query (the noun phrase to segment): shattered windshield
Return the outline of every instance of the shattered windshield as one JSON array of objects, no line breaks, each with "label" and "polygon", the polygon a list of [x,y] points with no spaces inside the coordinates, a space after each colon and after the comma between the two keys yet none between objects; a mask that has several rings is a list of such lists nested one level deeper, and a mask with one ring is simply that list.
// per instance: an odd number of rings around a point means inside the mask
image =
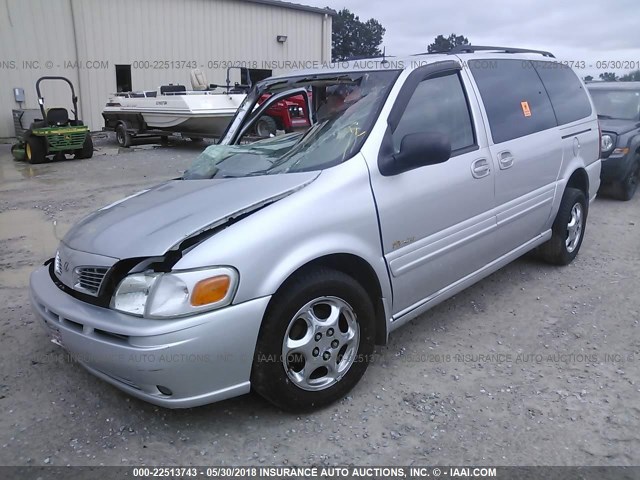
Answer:
[{"label": "shattered windshield", "polygon": [[[325,169],[338,164],[355,155],[372,127],[393,84],[398,75],[398,71],[377,71],[373,72],[360,72],[338,75],[316,75],[309,79],[301,78],[294,82],[295,89],[303,86],[308,89],[312,107],[311,112],[299,102],[295,103],[286,99],[269,106],[254,119],[257,108],[248,117],[256,127],[240,140],[240,145],[213,145],[207,148],[184,174],[183,179],[204,179],[288,173]],[[282,130],[273,127],[274,133],[270,133],[269,137],[251,142],[251,135],[260,132],[260,127],[268,124],[260,116],[272,118],[271,124],[284,126]],[[295,123],[287,116],[296,114]],[[276,107],[285,105],[286,113]],[[287,92],[283,89],[266,94]],[[299,121],[302,113],[307,120]]]}]

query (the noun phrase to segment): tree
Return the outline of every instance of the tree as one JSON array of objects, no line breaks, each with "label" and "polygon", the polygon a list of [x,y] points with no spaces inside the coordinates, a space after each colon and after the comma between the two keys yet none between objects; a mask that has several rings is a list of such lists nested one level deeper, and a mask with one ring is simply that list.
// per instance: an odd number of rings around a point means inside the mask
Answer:
[{"label": "tree", "polygon": [[583,78],[583,79],[586,83],[587,82],[593,81],[593,76],[589,75],[588,75]]},{"label": "tree", "polygon": [[452,33],[446,38],[442,35],[435,36],[434,42],[428,45],[427,49],[428,53],[433,53],[446,52],[450,50],[454,47],[460,45],[469,45],[470,43],[466,37]]},{"label": "tree", "polygon": [[386,29],[376,20],[372,18],[364,22],[360,21],[359,17],[352,13],[348,9],[344,8],[333,18],[332,29],[332,57],[333,61],[341,61],[352,58],[357,58],[376,57],[381,55],[380,47]]},{"label": "tree", "polygon": [[604,81],[610,82],[611,81],[616,81],[618,80],[617,76],[615,72],[606,72],[599,74],[599,78]]},{"label": "tree", "polygon": [[624,75],[618,79],[620,80],[618,81],[640,81],[640,70],[636,70]]}]

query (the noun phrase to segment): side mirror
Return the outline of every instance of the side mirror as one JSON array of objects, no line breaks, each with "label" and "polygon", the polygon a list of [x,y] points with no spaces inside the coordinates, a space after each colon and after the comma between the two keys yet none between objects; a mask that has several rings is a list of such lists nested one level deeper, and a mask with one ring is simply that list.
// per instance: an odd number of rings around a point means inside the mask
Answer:
[{"label": "side mirror", "polygon": [[449,138],[446,134],[438,133],[414,133],[404,136],[401,142],[400,151],[392,155],[389,162],[386,162],[384,175],[394,175],[425,166],[442,163],[448,160],[451,155],[451,144]]}]

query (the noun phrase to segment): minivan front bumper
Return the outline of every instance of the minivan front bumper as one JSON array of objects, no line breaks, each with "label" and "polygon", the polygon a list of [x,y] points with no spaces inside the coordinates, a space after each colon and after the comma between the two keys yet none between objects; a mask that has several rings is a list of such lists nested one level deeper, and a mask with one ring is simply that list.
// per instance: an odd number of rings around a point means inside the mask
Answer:
[{"label": "minivan front bumper", "polygon": [[249,392],[251,368],[260,325],[270,297],[263,297],[202,314],[174,320],[153,320],[135,317],[83,302],[62,291],[54,284],[47,265],[35,270],[30,279],[30,298],[35,312],[43,321],[53,339],[62,345],[75,359],[92,373],[131,395],[157,405],[172,408],[186,408],[219,401]]}]

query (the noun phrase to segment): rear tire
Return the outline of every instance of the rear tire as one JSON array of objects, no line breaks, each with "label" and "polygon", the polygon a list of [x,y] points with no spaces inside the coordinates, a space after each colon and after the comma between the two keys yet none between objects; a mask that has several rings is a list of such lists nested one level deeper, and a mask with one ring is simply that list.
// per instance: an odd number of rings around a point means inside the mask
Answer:
[{"label": "rear tire", "polygon": [[35,136],[31,136],[26,139],[25,144],[25,158],[29,164],[38,164],[46,162],[46,144],[44,139]]},{"label": "rear tire", "polygon": [[640,160],[636,160],[632,166],[631,170],[623,181],[616,185],[614,189],[614,193],[616,198],[623,201],[628,201],[632,199],[636,193],[640,177]]},{"label": "rear tire", "polygon": [[92,157],[94,149],[91,135],[88,132],[85,140],[81,149],[75,151],[74,158],[77,159],[88,159]]},{"label": "rear tire", "polygon": [[577,255],[583,241],[588,210],[588,204],[584,193],[578,189],[568,187],[564,193],[561,204],[552,228],[552,238],[538,248],[538,254],[546,262],[557,265],[567,265],[572,262]]},{"label": "rear tire", "polygon": [[325,406],[341,398],[352,389],[364,374],[373,353],[375,333],[374,308],[371,300],[364,288],[353,278],[341,272],[326,268],[297,274],[286,282],[273,297],[263,320],[256,347],[251,377],[251,383],[254,390],[270,402],[284,410],[296,412],[305,411]]},{"label": "rear tire", "polygon": [[121,123],[117,125],[115,132],[116,134],[116,140],[119,146],[126,148],[130,147],[131,143],[131,136],[128,132],[124,124]]}]

